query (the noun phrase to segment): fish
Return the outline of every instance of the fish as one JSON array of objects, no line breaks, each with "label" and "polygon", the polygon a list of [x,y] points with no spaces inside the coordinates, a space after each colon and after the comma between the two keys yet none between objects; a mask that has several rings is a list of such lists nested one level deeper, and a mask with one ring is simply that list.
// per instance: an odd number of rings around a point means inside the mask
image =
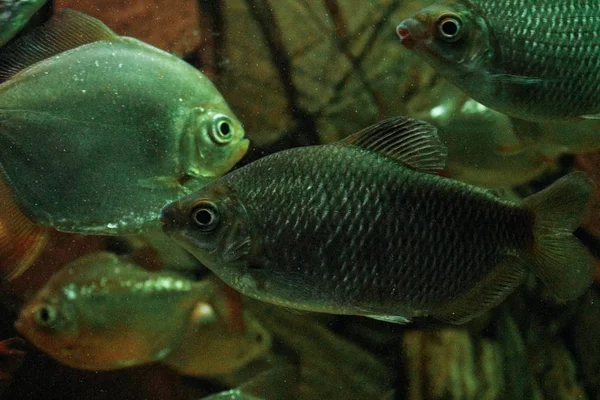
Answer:
[{"label": "fish", "polygon": [[0,46],[4,45],[20,31],[34,14],[45,4],[47,0],[0,0]]},{"label": "fish", "polygon": [[403,20],[396,29],[402,45],[414,52],[443,76],[475,100],[490,108],[513,117],[534,122],[571,121],[600,118],[600,81],[598,74],[600,63],[600,52],[596,49],[597,38],[600,34],[600,3],[594,0],[571,2],[560,0],[537,1],[533,0],[442,0]]},{"label": "fish", "polygon": [[515,129],[512,118],[487,107],[466,96],[457,88],[446,80],[441,80],[432,88],[417,95],[407,104],[407,115],[430,123],[437,128],[440,139],[448,148],[448,156],[443,175],[474,185],[489,188],[511,187],[527,183],[541,175],[552,166],[556,152],[549,153],[546,146],[542,147],[537,144],[525,145]]},{"label": "fish", "polygon": [[293,309],[343,315],[360,315],[395,323],[408,323],[415,317],[427,316],[455,324],[464,323],[499,304],[521,284],[527,271],[533,271],[555,297],[565,301],[579,297],[591,284],[594,267],[592,256],[571,233],[579,226],[594,188],[592,181],[585,173],[575,171],[555,182],[552,186],[525,199],[522,204],[506,201],[483,189],[436,175],[446,162],[446,148],[439,139],[436,128],[425,122],[397,116],[377,123],[336,143],[290,149],[267,156],[235,170],[198,191],[164,207],[160,218],[163,230],[226,283],[246,296]]},{"label": "fish", "polygon": [[273,400],[285,400],[298,398],[296,391],[300,372],[298,368],[280,361],[277,365],[274,365],[270,368],[257,374],[236,388],[203,397],[201,400],[260,400],[264,399]]},{"label": "fish", "polygon": [[179,58],[136,39],[116,35],[99,20],[73,10],[62,9],[44,25],[0,49],[0,164],[2,172],[21,211],[34,223],[69,233],[109,235],[137,234],[153,227],[160,229],[157,219],[162,206],[195,190],[231,169],[246,153],[249,143],[244,137],[244,128],[213,83],[199,71]]},{"label": "fish", "polygon": [[[15,324],[19,333],[35,346],[58,361],[73,368],[89,370],[112,370],[164,361],[169,365],[177,365],[176,357],[195,360],[199,364],[210,362],[215,364],[203,367],[207,371],[215,370],[224,371],[231,365],[238,366],[263,352],[269,339],[264,330],[257,332],[248,329],[231,334],[233,321],[224,312],[217,288],[210,280],[194,282],[167,271],[150,272],[111,253],[101,252],[84,256],[67,265],[50,279],[47,284],[24,305]],[[225,348],[214,345],[213,339],[225,344],[227,340],[236,340],[235,345]],[[181,355],[186,348],[193,353]]]}]

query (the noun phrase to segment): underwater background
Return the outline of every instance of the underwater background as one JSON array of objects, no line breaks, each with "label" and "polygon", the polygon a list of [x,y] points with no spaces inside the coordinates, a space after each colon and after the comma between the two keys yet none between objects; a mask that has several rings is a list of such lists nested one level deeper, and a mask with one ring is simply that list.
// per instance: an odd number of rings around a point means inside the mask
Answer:
[{"label": "underwater background", "polygon": [[[82,370],[65,366],[18,337],[14,324],[24,303],[33,298],[58,270],[78,258],[98,252],[110,252],[122,256],[149,271],[175,271],[191,281],[200,281],[212,273],[160,231],[149,231],[139,235],[86,235],[49,229],[43,251],[19,278],[2,282],[0,318],[0,399],[198,399],[241,386],[251,397],[243,397],[237,392],[222,398],[321,399],[600,399],[600,299],[597,286],[600,276],[581,298],[565,303],[556,301],[532,274],[506,301],[465,325],[455,326],[424,318],[404,326],[362,317],[297,312],[220,290],[238,307],[250,313],[270,338],[260,356],[222,373],[177,373],[179,364],[147,363],[110,371]],[[517,200],[537,192],[572,170],[584,171],[597,183],[600,179],[600,136],[596,119],[563,125],[553,122],[524,127],[467,97],[414,54],[399,44],[396,27],[400,21],[433,2],[421,0],[48,0],[32,18],[21,36],[43,24],[59,9],[70,8],[99,19],[118,35],[132,37],[180,57],[211,80],[241,123],[251,146],[234,169],[284,149],[335,142],[383,119],[405,115],[431,122],[448,148],[448,162],[441,175],[493,190],[500,197]],[[594,256],[596,265],[600,256],[600,202],[595,192],[584,221],[575,234]],[[191,343],[180,350],[196,364],[219,362],[194,356],[194,344],[202,348],[213,344]],[[215,347],[220,350],[241,339],[234,336]],[[521,129],[535,130],[536,136],[523,139]],[[229,356],[216,350],[215,359]],[[93,161],[103,163],[101,153]]]}]

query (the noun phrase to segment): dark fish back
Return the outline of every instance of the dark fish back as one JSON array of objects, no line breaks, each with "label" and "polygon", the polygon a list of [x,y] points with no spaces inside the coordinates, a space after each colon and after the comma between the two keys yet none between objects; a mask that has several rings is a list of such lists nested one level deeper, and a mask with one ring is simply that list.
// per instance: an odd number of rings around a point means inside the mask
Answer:
[{"label": "dark fish back", "polygon": [[255,233],[262,237],[265,260],[260,260],[267,268],[298,273],[312,279],[324,293],[335,293],[337,299],[349,304],[371,304],[389,307],[390,302],[425,306],[458,296],[487,274],[507,252],[521,250],[533,244],[533,215],[526,210],[504,203],[483,190],[478,190],[455,181],[411,170],[374,152],[353,146],[331,145],[285,151],[272,156],[268,162],[257,161],[252,166],[230,174],[226,179],[243,200],[253,224]]}]

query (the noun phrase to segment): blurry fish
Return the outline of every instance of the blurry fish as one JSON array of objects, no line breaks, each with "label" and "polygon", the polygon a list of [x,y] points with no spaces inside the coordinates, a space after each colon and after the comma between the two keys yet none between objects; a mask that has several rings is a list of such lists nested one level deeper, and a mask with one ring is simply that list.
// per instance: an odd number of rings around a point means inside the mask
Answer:
[{"label": "blurry fish", "polygon": [[542,2],[534,0],[442,0],[401,22],[396,29],[403,45],[414,51],[440,73],[476,100],[489,107],[514,117],[532,121],[564,120],[578,118],[600,118],[600,52],[596,47],[600,33],[600,3],[596,0],[582,0],[575,2],[560,0],[549,0]]},{"label": "blurry fish", "polygon": [[62,10],[45,25],[8,45],[0,55],[0,90],[0,164],[19,206],[32,221],[63,231],[88,234],[123,234],[136,233],[155,223],[161,206],[204,185],[207,181],[228,171],[248,150],[243,128],[213,84],[196,69],[174,56],[135,39],[117,36],[98,20],[71,10]]},{"label": "blurry fish", "polygon": [[[219,335],[226,335],[231,323],[223,320],[223,314],[214,304],[216,294],[214,285],[208,281],[192,282],[173,274],[162,272],[151,273],[110,253],[97,253],[81,258],[68,265],[53,277],[37,295],[25,305],[15,325],[19,332],[37,347],[59,361],[74,368],[97,370],[110,370],[168,359],[167,364],[172,365],[174,353],[181,354],[181,349],[188,345],[192,353],[185,355],[199,363],[206,362],[207,351],[219,351],[209,342]],[[219,353],[224,359],[220,360],[214,355],[209,359],[217,364],[206,368],[227,369],[218,364],[239,365],[245,355],[244,362],[258,353],[254,349],[264,344],[255,342],[257,334],[251,331],[251,346],[240,333],[234,338],[239,341],[235,354]],[[242,345],[249,345],[251,350],[242,353]],[[192,333],[198,337],[190,338]]]},{"label": "blurry fish", "polygon": [[263,399],[274,400],[286,400],[298,398],[294,393],[297,385],[299,371],[295,367],[288,365],[277,365],[272,368],[257,375],[237,388],[215,394],[202,398],[202,400],[259,400]]},{"label": "blurry fish", "polygon": [[518,150],[529,151],[534,148],[545,155],[550,158],[556,158],[563,154],[574,154],[594,151],[600,149],[600,120],[584,120],[566,123],[562,122],[547,122],[541,123],[531,122],[513,118],[511,120],[514,131],[521,141],[521,145],[513,149]]},{"label": "blurry fish", "polygon": [[182,336],[179,341],[180,345],[160,362],[184,375],[193,376],[208,376],[229,373],[247,364],[267,352],[271,345],[271,336],[251,314],[242,310],[241,299],[232,299],[227,293],[232,290],[219,283],[214,283],[215,296],[208,302],[201,302],[197,304],[182,328]]},{"label": "blurry fish", "polygon": [[0,395],[2,391],[12,383],[14,372],[19,369],[26,355],[26,343],[21,338],[15,337],[0,341]]},{"label": "blurry fish", "polygon": [[[540,175],[552,165],[550,156],[543,152],[539,146],[523,146],[520,139],[515,133],[511,118],[484,106],[461,93],[454,85],[443,80],[433,88],[425,91],[414,98],[407,106],[409,115],[429,122],[438,128],[439,137],[448,149],[448,160],[443,174],[470,184],[491,188],[516,186],[530,181]],[[512,148],[521,150],[517,152],[506,152]]]},{"label": "blurry fish", "polygon": [[445,321],[462,323],[498,304],[519,285],[530,267],[558,298],[571,299],[580,295],[591,283],[593,268],[592,257],[571,233],[579,225],[593,189],[592,181],[583,173],[573,173],[561,179],[549,188],[526,199],[522,205],[504,201],[484,190],[432,174],[445,166],[446,151],[432,126],[424,122],[401,117],[384,121],[334,144],[293,149],[276,153],[236,170],[199,191],[167,206],[161,212],[162,228],[227,283],[244,294],[268,302],[299,309],[331,313],[364,315],[394,322],[408,322],[413,316],[430,315]]},{"label": "blurry fish", "polygon": [[23,28],[28,21],[43,5],[48,0],[0,0],[0,46],[4,45],[8,41]]}]

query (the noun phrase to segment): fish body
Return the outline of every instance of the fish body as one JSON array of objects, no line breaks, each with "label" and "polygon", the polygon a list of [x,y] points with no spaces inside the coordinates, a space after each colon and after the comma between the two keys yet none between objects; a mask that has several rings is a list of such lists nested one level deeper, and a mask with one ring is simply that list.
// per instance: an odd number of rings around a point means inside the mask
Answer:
[{"label": "fish body", "polygon": [[0,46],[4,45],[7,42],[21,30],[29,20],[42,6],[48,0],[0,0]]},{"label": "fish body", "polygon": [[491,108],[514,117],[536,122],[568,120],[579,118],[598,118],[600,110],[600,54],[596,45],[600,34],[600,3],[594,0],[571,1],[567,0],[538,1],[534,0],[443,0],[422,10],[401,22],[396,29],[402,43],[420,56],[435,69],[477,101]]},{"label": "fish body", "polygon": [[[593,186],[585,174],[579,173],[566,178],[551,190],[529,199],[524,206],[504,201],[481,189],[430,173],[443,168],[446,151],[430,124],[404,118],[395,118],[366,129],[336,144],[293,149],[271,155],[230,173],[199,191],[165,207],[160,218],[166,231],[227,283],[245,294],[261,300],[299,309],[341,314],[365,315],[396,322],[406,322],[416,315],[432,315],[451,322],[464,322],[501,301],[522,281],[528,263],[559,298],[577,297],[590,284],[593,265],[590,256],[571,233],[578,225]],[[574,267],[552,261],[558,250],[571,256]],[[562,233],[551,237],[547,233],[559,226]]]},{"label": "fish body", "polygon": [[[99,21],[68,9],[60,13],[44,26],[18,41],[0,57],[0,73],[6,80],[0,87],[0,148],[5,149],[0,157],[0,164],[20,208],[34,222],[68,232],[114,235],[136,233],[155,223],[160,207],[229,170],[246,152],[248,145],[243,128],[213,84],[196,69],[174,56],[135,39],[117,36]],[[22,52],[22,48],[32,48],[31,52]]]},{"label": "fish body", "polygon": [[199,300],[209,297],[209,288],[195,288],[191,282],[174,275],[157,273],[152,274],[132,264],[122,262],[118,257],[108,253],[98,253],[78,259],[53,276],[46,286],[30,301],[25,305],[16,324],[17,329],[32,343],[61,362],[73,367],[97,370],[115,369],[159,360],[167,354],[180,336],[179,328]]},{"label": "fish body", "polygon": [[[51,279],[23,308],[15,325],[21,334],[36,346],[59,361],[74,368],[97,370],[111,370],[169,359],[169,364],[183,347],[191,351],[184,356],[201,364],[207,361],[203,357],[221,349],[209,342],[222,334],[221,344],[228,338],[237,341],[236,353],[218,352],[224,359],[204,367],[205,372],[215,368],[227,371],[229,365],[239,366],[264,350],[262,346],[269,335],[256,340],[259,333],[246,331],[229,334],[231,322],[215,304],[219,296],[211,281],[193,282],[168,272],[149,272],[110,253],[96,253],[81,258],[68,265]],[[252,338],[251,347],[244,334]]]}]

